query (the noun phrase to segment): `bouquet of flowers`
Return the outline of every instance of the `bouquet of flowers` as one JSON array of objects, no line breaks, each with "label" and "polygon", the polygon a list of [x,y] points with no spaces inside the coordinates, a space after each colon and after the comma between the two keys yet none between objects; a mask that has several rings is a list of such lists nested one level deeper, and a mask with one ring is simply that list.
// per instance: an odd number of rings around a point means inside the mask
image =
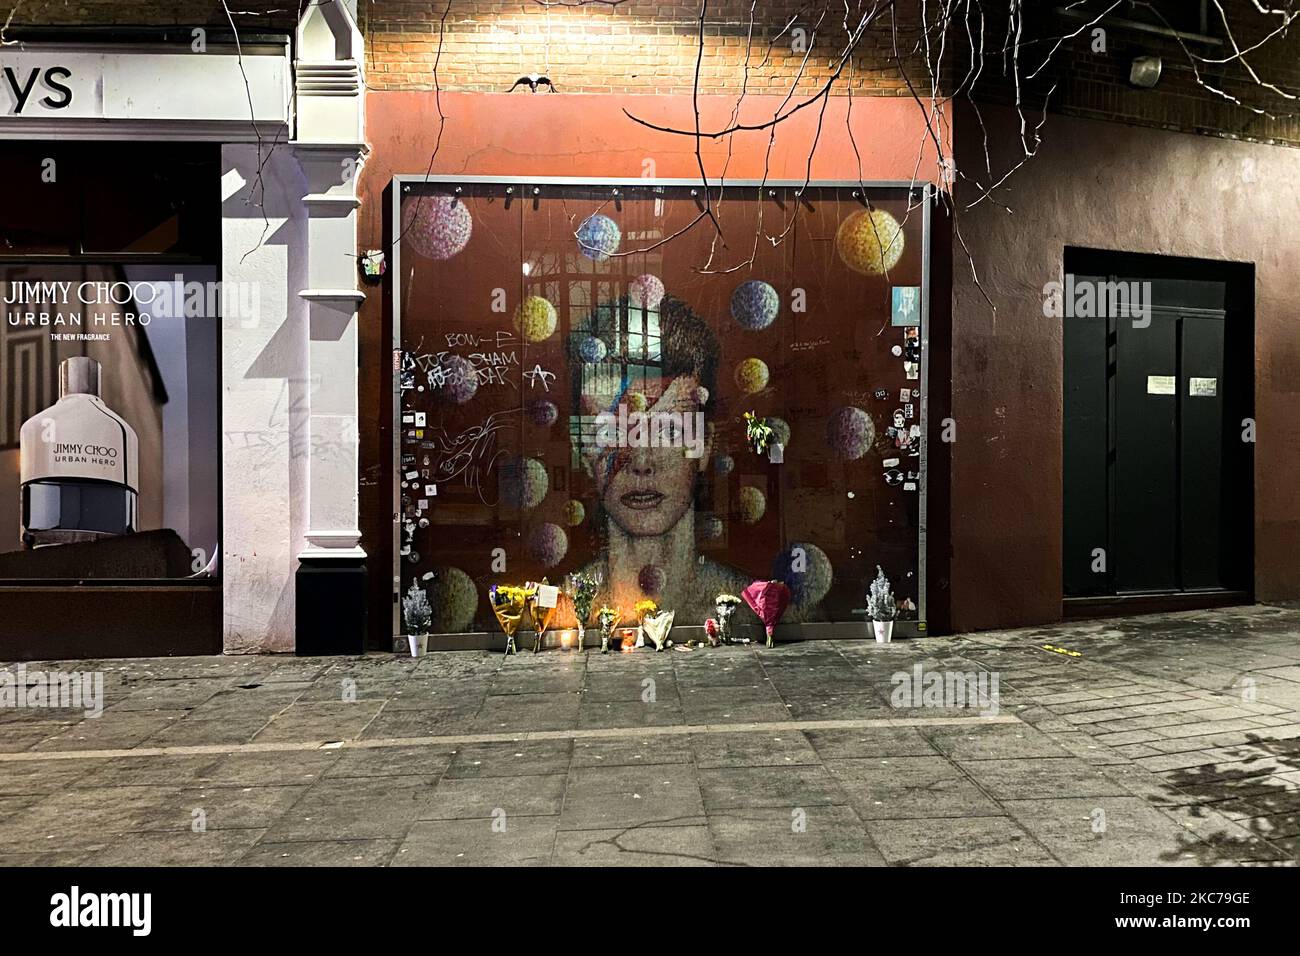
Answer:
[{"label": "bouquet of flowers", "polygon": [[642,618],[641,625],[644,632],[654,644],[657,652],[662,651],[666,645],[675,617],[675,611],[668,611],[664,610],[647,614]]},{"label": "bouquet of flowers", "polygon": [[516,652],[515,636],[531,598],[536,594],[535,588],[504,585],[491,585],[488,593],[490,605],[507,638],[506,655]]},{"label": "bouquet of flowers", "polygon": [[597,621],[601,634],[601,654],[608,653],[609,643],[615,629],[621,621],[621,613],[615,608],[605,605],[600,608],[597,613]]},{"label": "bouquet of flowers", "polygon": [[573,572],[566,577],[560,589],[573,601],[579,632],[585,629],[590,618],[592,605],[601,583],[600,574]]},{"label": "bouquet of flowers", "polygon": [[707,619],[705,623],[706,634],[712,646],[716,646],[721,643],[731,643],[730,621],[737,607],[742,603],[740,597],[727,593],[720,593],[715,599],[715,608],[716,618]]},{"label": "bouquet of flowers", "polygon": [[779,581],[754,581],[742,593],[746,602],[764,624],[767,636],[766,647],[772,647],[774,643],[774,629],[788,605],[791,595],[788,586]]},{"label": "bouquet of flowers", "polygon": [[647,617],[655,614],[659,608],[654,600],[646,598],[639,601],[634,605],[634,614],[639,625],[636,643],[636,647],[645,647],[645,630],[644,625]]},{"label": "bouquet of flowers", "polygon": [[540,649],[543,641],[545,632],[556,610],[556,606],[542,607],[539,603],[541,586],[547,586],[547,582],[544,577],[540,584],[529,582],[525,584],[525,589],[531,591],[526,602],[534,625],[535,637],[533,652],[537,653]]}]

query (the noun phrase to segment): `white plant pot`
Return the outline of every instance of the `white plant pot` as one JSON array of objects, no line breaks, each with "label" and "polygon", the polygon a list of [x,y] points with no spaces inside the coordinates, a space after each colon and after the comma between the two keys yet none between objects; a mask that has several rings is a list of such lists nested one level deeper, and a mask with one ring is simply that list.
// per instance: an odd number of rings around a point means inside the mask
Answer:
[{"label": "white plant pot", "polygon": [[875,634],[875,639],[877,643],[891,643],[894,620],[886,621],[873,621],[873,626]]},{"label": "white plant pot", "polygon": [[414,658],[426,655],[429,634],[411,634],[407,635],[411,656]]}]

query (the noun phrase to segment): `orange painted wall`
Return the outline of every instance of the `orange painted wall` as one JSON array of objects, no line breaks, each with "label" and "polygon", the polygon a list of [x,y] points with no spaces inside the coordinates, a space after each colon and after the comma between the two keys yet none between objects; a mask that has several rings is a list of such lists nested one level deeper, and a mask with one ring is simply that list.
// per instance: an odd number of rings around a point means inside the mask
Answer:
[{"label": "orange painted wall", "polygon": [[[361,250],[389,248],[385,220],[391,197],[387,191],[394,175],[422,173],[500,177],[700,178],[693,138],[653,130],[629,118],[627,112],[656,125],[694,129],[694,104],[690,95],[657,95],[442,93],[423,91],[371,91],[367,97],[367,139],[371,147],[360,181],[361,204],[358,244]],[[834,97],[799,110],[775,129],[736,133],[729,155],[727,139],[701,139],[701,154],[712,182],[725,170],[728,179],[774,179],[936,181],[936,152],[925,127],[925,111],[915,100],[893,97]],[[392,326],[390,281],[370,291],[360,310],[361,416],[361,436],[361,543],[369,556],[372,643],[379,648],[387,643],[392,575]],[[704,94],[698,98],[702,130],[718,129],[729,121],[736,99]],[[746,96],[738,118],[755,126],[771,119],[784,100],[783,96]],[[439,105],[444,118],[441,142],[433,156],[439,130]]]}]

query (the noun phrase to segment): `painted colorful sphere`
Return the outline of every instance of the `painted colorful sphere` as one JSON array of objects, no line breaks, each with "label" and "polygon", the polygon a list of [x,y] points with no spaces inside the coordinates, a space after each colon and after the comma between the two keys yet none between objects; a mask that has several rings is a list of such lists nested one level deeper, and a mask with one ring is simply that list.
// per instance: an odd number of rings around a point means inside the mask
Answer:
[{"label": "painted colorful sphere", "polygon": [[585,519],[585,507],[583,503],[575,499],[570,499],[566,504],[564,510],[564,517],[565,523],[571,527],[576,527],[582,524]]},{"label": "painted colorful sphere", "polygon": [[439,566],[432,569],[432,578],[421,583],[425,589],[432,612],[431,631],[437,633],[458,633],[471,631],[478,604],[478,594],[473,580],[464,571],[455,567]]},{"label": "painted colorful sphere", "polygon": [[721,454],[715,458],[715,470],[720,475],[728,475],[733,471],[735,463],[731,455]]},{"label": "painted colorful sphere", "polygon": [[749,280],[740,284],[733,292],[730,303],[731,315],[743,327],[752,331],[764,329],[771,325],[777,316],[780,304],[779,295],[773,286],[761,280]]},{"label": "painted colorful sphere", "polygon": [[769,378],[768,366],[760,359],[751,357],[744,360],[737,365],[734,376],[736,384],[741,391],[746,394],[753,394],[761,391],[767,386]]},{"label": "painted colorful sphere", "polygon": [[537,400],[529,404],[529,411],[532,421],[539,426],[548,427],[553,425],[558,421],[559,413],[557,406],[552,402],[545,400]]},{"label": "painted colorful sphere", "polygon": [[789,447],[792,436],[791,430],[789,425],[784,419],[778,418],[768,418],[767,421],[769,427],[773,430],[775,442],[780,444],[785,448]]},{"label": "painted colorful sphere", "polygon": [[456,404],[463,404],[471,400],[476,393],[478,384],[477,373],[471,361],[464,356],[454,355],[440,361],[440,368],[431,384],[441,377],[442,385],[434,389],[435,393]]},{"label": "painted colorful sphere", "polygon": [[416,207],[411,220],[404,230],[403,236],[417,253],[429,259],[444,261],[453,257],[462,251],[470,239],[473,221],[470,213],[466,206],[453,196],[436,195],[417,198],[412,204]]},{"label": "painted colorful sphere", "polygon": [[763,492],[752,486],[742,486],[739,490],[738,497],[740,518],[746,524],[755,524],[762,518],[766,510],[766,498]]},{"label": "painted colorful sphere", "polygon": [[708,388],[704,386],[698,386],[695,391],[696,401],[700,407],[704,407],[708,402],[710,397],[710,393]]},{"label": "painted colorful sphere", "polygon": [[558,525],[546,521],[534,527],[529,534],[527,542],[528,554],[532,559],[547,569],[559,564],[567,553],[568,541],[566,532]]},{"label": "painted colorful sphere", "polygon": [[582,339],[578,348],[579,354],[583,361],[592,364],[599,363],[607,357],[608,349],[604,340],[596,336],[589,335]]},{"label": "painted colorful sphere", "polygon": [[836,233],[836,246],[842,261],[852,270],[867,275],[881,275],[896,266],[904,251],[904,237],[899,223],[891,214],[883,210],[860,210],[843,219]]},{"label": "painted colorful sphere", "polygon": [[621,233],[616,223],[608,217],[600,214],[596,214],[587,218],[579,227],[576,233],[581,254],[595,261],[603,261],[617,250],[621,241]]},{"label": "painted colorful sphere", "polygon": [[700,519],[697,526],[699,530],[699,537],[704,540],[715,540],[721,538],[724,530],[724,526],[722,520],[716,516],[709,515]]},{"label": "painted colorful sphere", "polygon": [[537,458],[513,457],[503,463],[499,472],[499,487],[501,499],[507,506],[524,509],[535,508],[545,497],[549,490],[549,478],[545,467]]},{"label": "painted colorful sphere", "polygon": [[790,588],[792,600],[796,605],[805,606],[816,604],[825,598],[833,582],[833,572],[831,562],[824,551],[810,542],[793,542],[779,553],[773,564],[773,579],[783,581]]},{"label": "painted colorful sphere", "polygon": [[555,307],[543,296],[531,295],[525,298],[517,308],[514,317],[514,325],[525,342],[536,343],[548,339],[556,330],[558,318]]},{"label": "painted colorful sphere", "polygon": [[629,303],[638,308],[651,310],[657,309],[665,293],[665,286],[659,278],[651,274],[643,274],[632,280],[628,287]]},{"label": "painted colorful sphere", "polygon": [[875,441],[875,427],[870,415],[862,409],[851,406],[845,406],[833,413],[828,422],[826,436],[828,445],[841,458],[853,460],[863,457],[872,447]]},{"label": "painted colorful sphere", "polygon": [[644,594],[661,594],[666,584],[666,573],[662,568],[655,565],[645,565],[638,574],[638,585]]}]

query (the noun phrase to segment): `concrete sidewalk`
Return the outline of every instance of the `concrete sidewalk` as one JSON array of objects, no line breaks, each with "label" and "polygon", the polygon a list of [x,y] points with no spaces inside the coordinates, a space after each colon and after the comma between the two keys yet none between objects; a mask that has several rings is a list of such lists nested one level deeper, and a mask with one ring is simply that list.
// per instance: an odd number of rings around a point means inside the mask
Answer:
[{"label": "concrete sidewalk", "polygon": [[[0,865],[548,865],[1010,865],[1287,864],[1300,858],[1300,610],[1260,606],[898,642],[825,642],[654,653],[432,653],[419,661],[386,655],[352,659],[228,657],[25,664],[28,683],[45,670],[103,672],[106,702],[102,717],[49,708],[0,707]],[[957,674],[978,682],[993,699],[953,700]],[[943,699],[911,692],[934,683],[947,676]]]}]

